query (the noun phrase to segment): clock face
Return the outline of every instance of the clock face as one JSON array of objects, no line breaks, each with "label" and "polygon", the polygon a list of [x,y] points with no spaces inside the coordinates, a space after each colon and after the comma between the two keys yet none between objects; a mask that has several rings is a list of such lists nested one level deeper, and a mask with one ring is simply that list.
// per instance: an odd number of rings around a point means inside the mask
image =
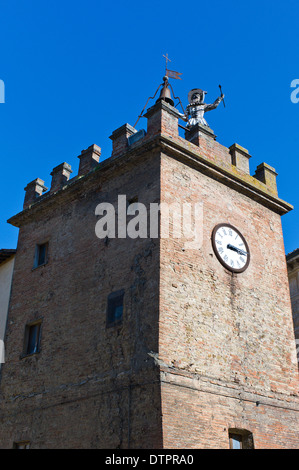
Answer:
[{"label": "clock face", "polygon": [[214,251],[218,259],[222,264],[226,268],[233,272],[240,273],[244,271],[248,267],[250,260],[250,254],[248,245],[242,234],[230,224],[223,223],[216,226],[213,231],[212,236],[212,243]]}]

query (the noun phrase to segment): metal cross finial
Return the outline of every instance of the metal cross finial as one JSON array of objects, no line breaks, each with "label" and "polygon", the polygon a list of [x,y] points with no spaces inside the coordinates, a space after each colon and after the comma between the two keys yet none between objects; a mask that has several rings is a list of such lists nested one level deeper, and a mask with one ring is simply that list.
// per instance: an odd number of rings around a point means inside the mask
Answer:
[{"label": "metal cross finial", "polygon": [[167,54],[162,56],[165,57],[166,61],[166,72],[167,74],[167,69],[168,69],[167,65],[169,64],[167,64],[169,60],[169,63],[171,61],[168,57],[168,53],[165,53]]}]

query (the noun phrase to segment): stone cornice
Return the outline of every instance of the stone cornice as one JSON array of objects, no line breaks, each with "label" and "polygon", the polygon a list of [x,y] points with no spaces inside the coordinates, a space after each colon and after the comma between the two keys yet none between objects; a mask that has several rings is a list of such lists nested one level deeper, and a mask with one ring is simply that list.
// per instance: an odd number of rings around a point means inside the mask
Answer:
[{"label": "stone cornice", "polygon": [[191,149],[190,143],[182,144],[182,142],[177,142],[166,136],[161,136],[161,145],[163,150],[172,154],[182,161],[184,161],[200,171],[204,172],[213,178],[231,187],[237,191],[242,193],[282,215],[292,210],[293,206],[272,194],[268,190],[266,185],[252,176],[237,172],[232,166],[231,170],[221,166],[209,160],[201,155],[199,150],[195,151]]},{"label": "stone cornice", "polygon": [[293,263],[295,261],[299,262],[299,248],[298,248],[291,252],[286,255],[286,259],[287,263]]}]

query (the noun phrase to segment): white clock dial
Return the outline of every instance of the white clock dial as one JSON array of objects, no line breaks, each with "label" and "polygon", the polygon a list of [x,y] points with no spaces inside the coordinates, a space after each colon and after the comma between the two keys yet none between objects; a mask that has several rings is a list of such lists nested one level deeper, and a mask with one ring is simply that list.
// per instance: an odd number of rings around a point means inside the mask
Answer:
[{"label": "white clock dial", "polygon": [[212,235],[212,240],[213,248],[218,259],[225,267],[234,272],[243,272],[248,267],[250,259],[249,247],[243,235],[235,228],[229,224],[219,224],[214,229]]}]

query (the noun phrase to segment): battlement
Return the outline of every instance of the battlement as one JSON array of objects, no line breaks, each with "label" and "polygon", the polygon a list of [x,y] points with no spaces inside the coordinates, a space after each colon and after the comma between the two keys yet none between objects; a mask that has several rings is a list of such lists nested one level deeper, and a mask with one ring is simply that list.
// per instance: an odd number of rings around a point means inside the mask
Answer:
[{"label": "battlement", "polygon": [[[264,162],[257,166],[254,176],[250,174],[249,160],[251,156],[247,150],[235,142],[228,148],[217,142],[215,132],[207,126],[197,124],[189,129],[179,124],[179,120],[182,116],[175,107],[163,100],[158,100],[155,105],[149,108],[144,116],[147,118],[147,130],[139,131],[127,123],[112,132],[110,138],[112,142],[112,156],[107,161],[117,158],[124,158],[126,154],[148,148],[148,144],[152,142],[165,148],[167,140],[167,147],[171,152],[192,156],[193,161],[204,163],[208,167],[216,172],[220,173],[246,187],[265,197],[278,199],[276,179],[277,175],[276,170]],[[54,168],[51,174],[52,178],[51,187],[48,193],[43,180],[37,178],[26,186],[25,191],[24,209],[27,209],[47,196],[66,188],[70,183],[79,180],[94,171],[101,168],[100,158],[102,149],[95,144],[82,151],[78,157],[80,161],[78,175],[70,179],[72,170],[70,165],[64,162]],[[284,204],[281,213],[288,212],[293,207],[279,199]],[[179,127],[186,129],[184,138],[179,135]]]}]

